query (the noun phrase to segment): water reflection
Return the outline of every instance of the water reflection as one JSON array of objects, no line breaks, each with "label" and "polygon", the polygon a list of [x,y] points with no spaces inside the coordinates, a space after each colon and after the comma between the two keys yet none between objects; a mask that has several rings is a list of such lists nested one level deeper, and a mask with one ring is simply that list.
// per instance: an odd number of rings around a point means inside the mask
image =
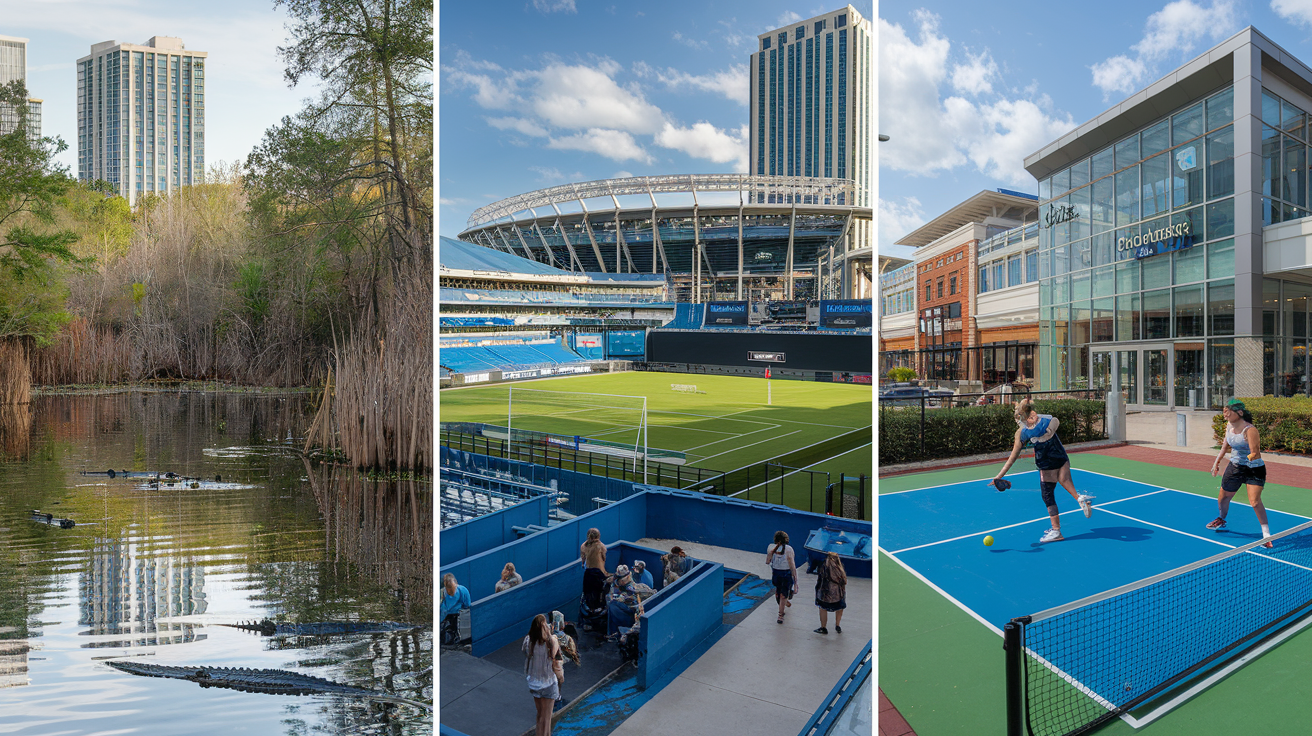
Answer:
[{"label": "water reflection", "polygon": [[[183,734],[432,733],[432,713],[411,706],[332,696],[282,696],[199,688],[191,683],[139,677],[108,668],[101,660],[139,657],[153,663],[289,670],[432,703],[432,627],[380,634],[266,637],[219,625],[263,619],[297,622],[363,620],[431,621],[432,569],[431,484],[408,481],[377,483],[338,468],[306,466],[294,449],[310,414],[303,397],[163,391],[99,396],[38,397],[28,414],[27,448],[0,466],[0,733],[30,735],[123,732]],[[83,476],[81,471],[111,468],[162,471],[223,482],[152,484],[139,479]],[[70,530],[29,521],[30,511],[35,508],[77,522]]]}]

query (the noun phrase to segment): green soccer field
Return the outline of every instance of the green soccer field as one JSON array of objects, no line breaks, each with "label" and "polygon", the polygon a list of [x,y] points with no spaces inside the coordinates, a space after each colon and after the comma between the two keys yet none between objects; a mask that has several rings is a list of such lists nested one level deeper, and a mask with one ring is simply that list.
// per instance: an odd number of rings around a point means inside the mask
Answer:
[{"label": "green soccer field", "polygon": [[[535,391],[572,392],[647,397],[649,447],[685,453],[687,466],[722,471],[731,471],[775,458],[788,467],[828,472],[830,482],[837,482],[840,474],[873,476],[873,451],[868,437],[859,445],[833,450],[812,446],[871,426],[873,388],[867,385],[771,380],[771,404],[767,405],[767,382],[762,378],[633,372],[528,381],[515,384],[517,405],[513,420],[513,428],[635,444],[640,402],[617,398],[556,396]],[[476,422],[506,426],[510,385],[442,390],[439,397],[439,422]],[[816,508],[822,501],[821,477],[810,473],[796,473],[747,493],[745,497],[790,505],[797,508]],[[672,390],[671,384],[694,384],[700,393],[682,393]],[[872,507],[872,481],[867,480],[866,507]]]}]

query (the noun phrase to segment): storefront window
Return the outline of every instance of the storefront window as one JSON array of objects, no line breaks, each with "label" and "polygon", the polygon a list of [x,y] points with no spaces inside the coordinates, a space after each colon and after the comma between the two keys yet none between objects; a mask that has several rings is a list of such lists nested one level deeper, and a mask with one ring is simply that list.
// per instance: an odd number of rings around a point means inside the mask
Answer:
[{"label": "storefront window", "polygon": [[1263,335],[1273,336],[1279,334],[1278,313],[1280,290],[1280,281],[1273,279],[1263,279],[1262,299],[1263,317]]},{"label": "storefront window", "polygon": [[1116,300],[1116,341],[1138,340],[1141,336],[1140,296],[1136,294],[1118,296]]},{"label": "storefront window", "polygon": [[1211,407],[1215,409],[1223,406],[1234,395],[1234,348],[1233,339],[1209,341],[1209,371],[1211,382],[1210,391]]},{"label": "storefront window", "polygon": [[1174,254],[1175,284],[1185,284],[1204,280],[1204,269],[1205,252],[1204,248],[1194,247],[1184,250],[1178,251]]},{"label": "storefront window", "polygon": [[1215,281],[1207,284],[1207,315],[1211,322],[1210,335],[1235,335],[1235,281],[1229,278],[1229,281]]},{"label": "storefront window", "polygon": [[1144,289],[1154,289],[1172,286],[1171,262],[1172,254],[1167,253],[1142,260],[1142,283]]},{"label": "storefront window", "polygon": [[1130,225],[1140,220],[1139,173],[1139,166],[1134,166],[1115,174],[1117,216],[1116,221],[1117,227]]},{"label": "storefront window", "polygon": [[1195,138],[1204,132],[1204,112],[1202,103],[1199,103],[1172,117],[1172,134],[1173,142],[1177,145]]},{"label": "storefront window", "polygon": [[1108,342],[1114,340],[1114,300],[1111,298],[1093,299],[1092,318],[1092,342]]},{"label": "storefront window", "polygon": [[1228,89],[1208,99],[1206,104],[1207,128],[1211,130],[1228,124],[1233,121],[1233,89]]},{"label": "storefront window", "polygon": [[1213,239],[1233,236],[1235,223],[1234,212],[1234,199],[1228,199],[1221,202],[1212,203],[1207,206],[1207,238]]},{"label": "storefront window", "polygon": [[1116,265],[1117,293],[1122,294],[1132,292],[1136,292],[1140,290],[1140,262],[1136,260],[1124,262]]},{"label": "storefront window", "polygon": [[1148,291],[1143,294],[1143,309],[1146,339],[1165,339],[1171,337],[1171,297],[1169,288],[1155,291]]},{"label": "storefront window", "polygon": [[1140,161],[1139,139],[1137,134],[1116,144],[1115,149],[1115,169],[1121,169],[1130,166]]},{"label": "storefront window", "polygon": [[1169,157],[1165,155],[1159,155],[1142,162],[1142,197],[1141,204],[1142,214],[1145,218],[1170,211],[1170,164]]},{"label": "storefront window", "polygon": [[1204,335],[1204,309],[1203,288],[1202,284],[1193,286],[1179,287],[1174,289],[1174,303],[1175,337],[1196,337]]},{"label": "storefront window", "polygon": [[1209,200],[1234,195],[1234,133],[1232,126],[1207,136],[1208,171],[1207,176],[1207,195]]},{"label": "storefront window", "polygon": [[[1109,177],[1095,182],[1091,188],[1091,217],[1093,233],[1101,233],[1113,228],[1115,224],[1114,179]],[[1199,201],[1201,201],[1201,173],[1199,183],[1200,194]]]}]

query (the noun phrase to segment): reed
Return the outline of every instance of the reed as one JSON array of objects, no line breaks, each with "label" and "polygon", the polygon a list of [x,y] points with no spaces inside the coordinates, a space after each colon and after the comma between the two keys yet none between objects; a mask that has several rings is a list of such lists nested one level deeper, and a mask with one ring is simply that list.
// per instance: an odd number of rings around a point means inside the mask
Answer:
[{"label": "reed", "polygon": [[30,403],[31,374],[28,364],[26,345],[19,339],[0,340],[0,405],[26,405]]},{"label": "reed", "polygon": [[433,434],[432,276],[417,275],[406,280],[384,304],[380,320],[367,311],[335,356],[337,384],[329,396],[337,430],[337,447],[355,467],[391,470],[431,471]]},{"label": "reed", "polygon": [[32,445],[32,432],[33,420],[30,405],[0,404],[0,461],[24,461],[30,456]]}]

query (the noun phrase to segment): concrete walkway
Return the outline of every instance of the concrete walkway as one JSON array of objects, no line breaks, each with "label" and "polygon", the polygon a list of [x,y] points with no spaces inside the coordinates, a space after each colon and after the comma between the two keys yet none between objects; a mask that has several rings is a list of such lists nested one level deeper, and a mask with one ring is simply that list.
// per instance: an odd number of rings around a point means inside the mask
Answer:
[{"label": "concrete walkway", "polygon": [[[819,626],[818,609],[813,605],[815,576],[805,574],[805,566],[799,567],[799,591],[782,625],[776,624],[777,608],[772,599],[765,602],[612,733],[616,736],[717,733],[792,736],[798,733],[873,634],[873,590],[870,578],[849,578],[843,635],[835,634],[832,614],[827,637],[811,631]],[[710,560],[769,579],[770,572],[765,560],[766,538],[758,554],[679,541],[646,538],[636,544],[664,550],[679,544],[690,557]],[[803,555],[799,541],[794,539],[794,549]]]},{"label": "concrete walkway", "polygon": [[[1212,425],[1213,417],[1219,412],[1207,411],[1185,411],[1186,421],[1187,446],[1177,446],[1176,412],[1141,412],[1128,414],[1126,418],[1127,441],[1132,445],[1148,448],[1205,455],[1214,458],[1219,451],[1219,443],[1214,437]],[[1270,464],[1278,464],[1312,468],[1312,457],[1263,451],[1263,458]],[[1205,471],[1210,468],[1210,461],[1199,468]],[[1103,454],[1115,453],[1099,451]],[[1283,482],[1271,478],[1273,482]]]}]

